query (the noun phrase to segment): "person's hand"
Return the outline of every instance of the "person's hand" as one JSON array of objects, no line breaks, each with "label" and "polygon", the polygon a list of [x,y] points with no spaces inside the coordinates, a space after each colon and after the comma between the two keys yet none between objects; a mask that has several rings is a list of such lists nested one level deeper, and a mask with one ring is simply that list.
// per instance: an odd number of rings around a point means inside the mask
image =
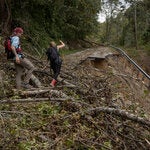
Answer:
[{"label": "person's hand", "polygon": [[64,44],[63,41],[59,40],[60,43],[63,44]]},{"label": "person's hand", "polygon": [[20,60],[17,54],[16,59],[16,63],[19,64],[20,62]]}]

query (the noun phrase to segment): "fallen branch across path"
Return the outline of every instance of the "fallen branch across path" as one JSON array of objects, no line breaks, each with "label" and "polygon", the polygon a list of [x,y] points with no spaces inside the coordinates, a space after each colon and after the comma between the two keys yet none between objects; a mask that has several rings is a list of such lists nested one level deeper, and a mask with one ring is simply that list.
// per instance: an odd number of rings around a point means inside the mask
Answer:
[{"label": "fallen branch across path", "polygon": [[64,98],[28,98],[26,99],[21,99],[7,100],[0,100],[0,104],[5,104],[18,103],[22,103],[37,102],[46,102],[47,101],[52,102],[53,101],[62,102],[68,99]]},{"label": "fallen branch across path", "polygon": [[19,91],[19,94],[18,91],[15,91],[13,92],[22,96],[25,96],[38,95],[46,93],[50,93],[50,95],[54,95],[65,98],[69,98],[67,95],[60,90],[61,91],[57,90],[52,90],[54,89],[47,87],[49,88],[42,88],[44,89],[39,88],[38,90],[38,88],[34,88],[29,90],[23,91]]},{"label": "fallen branch across path", "polygon": [[50,90],[50,89],[41,90],[43,89],[39,90],[41,89],[36,89],[38,90],[35,90],[31,91],[33,90],[29,91],[22,91],[21,90],[20,95],[24,96],[22,95],[28,95],[26,96],[32,95],[36,95],[43,94],[51,91]]},{"label": "fallen branch across path", "polygon": [[146,125],[149,127],[150,127],[150,120],[145,119],[137,116],[128,112],[124,110],[112,108],[106,107],[98,107],[96,108],[90,109],[85,112],[86,113],[91,114],[92,112],[97,113],[102,112],[116,115],[117,116],[125,118],[136,122],[141,124]]}]

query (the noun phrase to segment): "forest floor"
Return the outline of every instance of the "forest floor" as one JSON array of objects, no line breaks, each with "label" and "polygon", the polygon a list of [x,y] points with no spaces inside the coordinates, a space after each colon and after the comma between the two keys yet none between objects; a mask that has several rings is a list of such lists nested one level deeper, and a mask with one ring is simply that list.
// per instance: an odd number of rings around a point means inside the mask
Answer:
[{"label": "forest floor", "polygon": [[124,64],[119,54],[107,47],[95,47],[72,54],[63,57],[63,64],[60,76],[61,80],[54,89],[49,86],[52,77],[48,67],[44,72],[42,69],[44,61],[40,59],[29,57],[36,66],[37,70],[35,74],[42,83],[43,87],[30,90],[18,91],[14,90],[15,84],[15,73],[13,64],[5,59],[5,54],[1,53],[0,66],[1,73],[0,110],[0,149],[11,149],[22,150],[31,149],[35,150],[43,149],[48,150],[52,149],[69,150],[80,150],[84,149],[91,150],[112,150],[125,149],[129,150],[134,149],[140,150],[143,149],[148,150],[150,145],[150,138],[149,134],[150,124],[149,117],[150,119],[150,95],[149,90],[142,81],[133,77],[131,71],[129,74],[128,69],[124,68]]}]

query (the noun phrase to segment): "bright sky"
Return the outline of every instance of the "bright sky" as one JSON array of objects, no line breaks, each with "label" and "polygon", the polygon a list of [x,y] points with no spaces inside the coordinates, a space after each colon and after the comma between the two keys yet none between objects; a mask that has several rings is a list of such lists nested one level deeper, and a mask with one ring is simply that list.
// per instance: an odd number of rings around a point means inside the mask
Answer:
[{"label": "bright sky", "polygon": [[105,14],[101,13],[98,15],[98,22],[103,23],[105,20]]},{"label": "bright sky", "polygon": [[[103,23],[105,21],[106,17],[106,15],[104,13],[100,12],[98,16],[100,16],[98,18],[98,22]],[[124,1],[125,0],[120,0],[120,2],[124,3],[126,8],[130,7],[129,6],[129,2],[127,5]]]}]

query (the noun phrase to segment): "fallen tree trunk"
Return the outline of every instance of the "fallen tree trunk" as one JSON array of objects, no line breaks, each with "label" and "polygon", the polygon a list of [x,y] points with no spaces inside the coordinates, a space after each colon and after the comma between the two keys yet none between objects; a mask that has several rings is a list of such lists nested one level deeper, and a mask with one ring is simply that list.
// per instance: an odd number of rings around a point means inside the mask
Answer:
[{"label": "fallen tree trunk", "polygon": [[35,89],[37,90],[26,91],[22,91],[21,90],[20,95],[24,96],[25,94],[25,96],[34,95],[38,95],[43,94],[51,91],[49,90],[51,89]]},{"label": "fallen tree trunk", "polygon": [[[22,95],[20,96],[25,96],[38,95],[46,93],[49,93],[50,95],[54,95],[58,97],[69,98],[69,96],[68,96],[64,93],[61,91],[57,90],[53,90],[53,89],[49,87],[45,88],[47,87],[44,88],[42,87],[40,88],[36,89],[38,88],[33,88],[29,90],[21,91],[19,91],[19,92],[15,90],[14,93],[17,94]],[[0,102],[1,104],[1,100]]]},{"label": "fallen tree trunk", "polygon": [[0,104],[5,104],[18,103],[22,103],[37,102],[43,102],[50,101],[48,102],[54,101],[61,102],[67,100],[66,98],[29,98],[25,99],[21,99],[7,100],[0,100]]},{"label": "fallen tree trunk", "polygon": [[31,80],[35,86],[39,88],[40,86],[41,88],[41,84],[42,85],[40,81],[36,76],[32,74],[31,76]]},{"label": "fallen tree trunk", "polygon": [[136,122],[141,124],[146,125],[149,127],[150,127],[150,120],[145,119],[137,116],[128,112],[124,110],[112,108],[106,107],[99,107],[91,109],[90,109],[84,112],[90,114],[93,112],[96,113],[105,112],[103,113],[113,114],[117,116],[125,118]]},{"label": "fallen tree trunk", "polygon": [[68,82],[64,79],[60,77],[58,77],[58,80],[60,84],[61,82],[67,86],[70,87],[77,87],[75,85]]}]

